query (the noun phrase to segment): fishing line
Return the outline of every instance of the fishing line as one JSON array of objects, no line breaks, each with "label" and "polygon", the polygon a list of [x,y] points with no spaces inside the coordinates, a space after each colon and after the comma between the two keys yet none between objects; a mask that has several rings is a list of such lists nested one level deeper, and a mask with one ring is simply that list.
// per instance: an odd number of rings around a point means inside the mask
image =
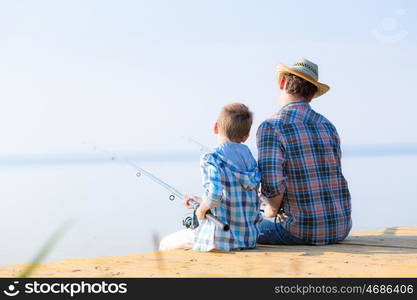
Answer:
[{"label": "fishing line", "polygon": [[[132,168],[135,169],[137,177],[141,177],[143,175],[147,176],[150,179],[164,188],[172,194],[169,196],[169,200],[173,201],[177,197],[182,199],[184,195],[175,188],[167,183],[163,181],[146,170],[136,164],[132,161],[124,157],[120,157],[122,162],[126,164]],[[116,155],[115,156],[112,152],[96,147],[98,146],[93,146],[93,150],[101,152],[109,156],[112,161],[120,161]]]},{"label": "fishing line", "polygon": [[208,147],[194,139],[190,137],[184,137],[187,141],[188,142],[193,143],[198,146],[199,146],[201,152],[202,151],[207,152],[211,152],[212,150],[212,149]]}]

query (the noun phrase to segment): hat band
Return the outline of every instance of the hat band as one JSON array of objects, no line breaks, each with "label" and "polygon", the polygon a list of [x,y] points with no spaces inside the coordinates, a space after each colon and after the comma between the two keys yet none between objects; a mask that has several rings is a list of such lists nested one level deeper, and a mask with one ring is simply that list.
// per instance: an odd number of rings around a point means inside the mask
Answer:
[{"label": "hat band", "polygon": [[298,70],[295,70],[291,68],[291,69],[294,73],[296,75],[302,78],[305,77],[306,80],[311,80],[309,81],[317,82],[318,80],[313,78],[313,77],[309,75],[306,73],[302,72]]},{"label": "hat band", "polygon": [[310,65],[302,62],[298,62],[293,65],[294,66],[299,66],[304,67],[308,69],[318,78],[318,73],[316,69]]}]

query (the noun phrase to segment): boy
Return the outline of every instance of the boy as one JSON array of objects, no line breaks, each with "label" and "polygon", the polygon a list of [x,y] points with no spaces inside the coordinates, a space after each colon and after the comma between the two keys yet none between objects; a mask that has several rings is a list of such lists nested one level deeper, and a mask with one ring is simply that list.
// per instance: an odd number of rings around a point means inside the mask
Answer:
[{"label": "boy", "polygon": [[[248,138],[253,119],[252,114],[244,104],[234,103],[223,107],[214,128],[214,132],[218,137],[219,146],[211,152],[204,155],[201,160],[201,170],[203,181],[204,193],[202,198],[195,196],[186,195],[183,200],[183,204],[188,208],[193,208],[188,205],[188,200],[193,199],[201,204],[196,212],[200,224],[196,231],[187,229],[164,238],[161,242],[160,249],[162,250],[186,246],[191,242],[193,250],[204,251],[217,250],[228,251],[255,247],[259,232],[258,226],[260,219],[259,201],[257,192],[260,180],[257,164],[248,147],[243,144]],[[204,217],[209,209],[219,219],[230,226],[230,231],[223,231]]]}]

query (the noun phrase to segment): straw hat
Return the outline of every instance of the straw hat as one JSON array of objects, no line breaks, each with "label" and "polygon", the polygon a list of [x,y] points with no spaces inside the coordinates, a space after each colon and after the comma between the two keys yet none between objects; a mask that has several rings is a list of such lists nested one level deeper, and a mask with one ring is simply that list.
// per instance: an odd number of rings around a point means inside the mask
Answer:
[{"label": "straw hat", "polygon": [[290,73],[295,75],[311,83],[316,86],[318,90],[312,98],[316,98],[326,93],[330,88],[329,86],[323,83],[318,82],[318,66],[314,63],[304,58],[302,58],[290,67],[286,66],[285,64],[279,63],[277,67],[278,82],[281,82],[281,78],[282,78],[284,74]]}]

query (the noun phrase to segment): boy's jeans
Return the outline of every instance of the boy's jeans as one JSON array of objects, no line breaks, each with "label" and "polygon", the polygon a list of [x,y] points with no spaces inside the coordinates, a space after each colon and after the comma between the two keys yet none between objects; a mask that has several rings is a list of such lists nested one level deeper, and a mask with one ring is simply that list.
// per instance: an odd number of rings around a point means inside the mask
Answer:
[{"label": "boy's jeans", "polygon": [[257,241],[260,244],[284,245],[306,245],[307,243],[301,239],[293,235],[282,226],[282,224],[277,221],[275,224],[274,219],[270,220],[271,219],[263,219],[260,224],[260,234]]}]

